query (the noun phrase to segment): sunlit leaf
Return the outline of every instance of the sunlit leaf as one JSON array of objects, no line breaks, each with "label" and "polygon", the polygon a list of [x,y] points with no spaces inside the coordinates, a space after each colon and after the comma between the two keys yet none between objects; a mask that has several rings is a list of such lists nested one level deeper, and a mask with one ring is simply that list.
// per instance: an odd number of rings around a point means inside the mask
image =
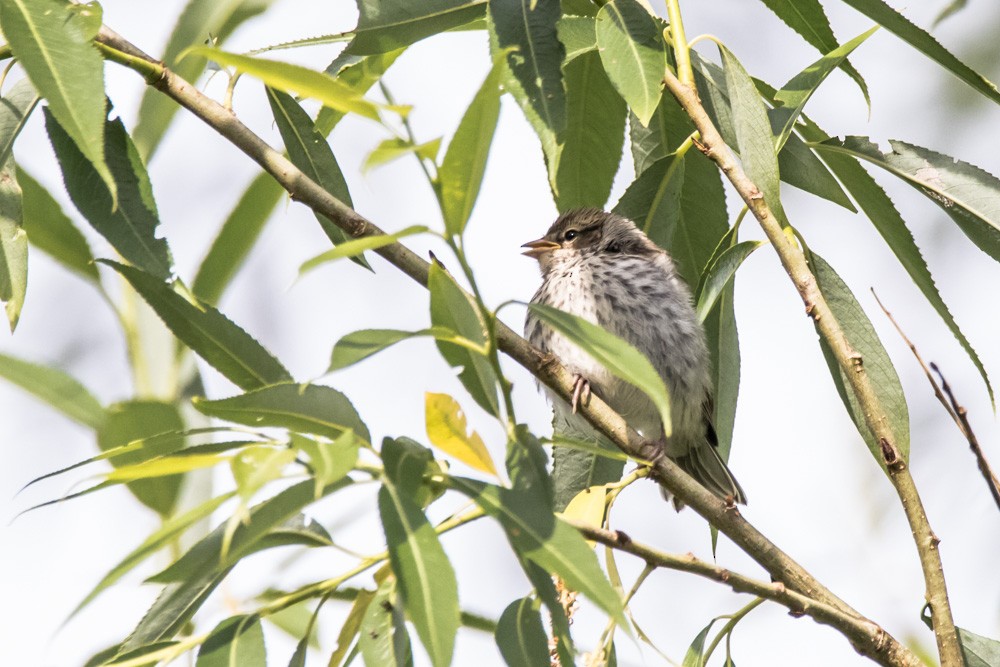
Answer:
[{"label": "sunlit leaf", "polygon": [[355,257],[368,250],[375,250],[396,243],[399,239],[429,231],[428,227],[420,225],[414,225],[392,234],[370,236],[349,240],[339,244],[334,248],[324,252],[306,261],[300,266],[299,275],[301,276],[323,264],[343,258]]},{"label": "sunlit leaf", "polygon": [[557,25],[557,34],[565,49],[564,65],[583,53],[597,49],[596,22],[593,16],[580,16],[563,14]]},{"label": "sunlit leaf", "polygon": [[397,596],[397,585],[394,577],[387,577],[380,585],[373,600],[368,605],[361,623],[358,642],[365,665],[384,667],[408,667],[412,665],[412,652],[406,626],[404,613]]},{"label": "sunlit leaf", "polygon": [[358,0],[359,20],[354,39],[349,47],[349,52],[357,54],[377,54],[407,46],[426,37],[467,24],[484,16],[487,0],[425,0],[415,3],[404,0]]},{"label": "sunlit leaf", "polygon": [[29,362],[6,355],[0,354],[0,376],[32,394],[67,417],[85,426],[96,429],[102,425],[106,417],[105,409],[97,399],[79,381],[58,369]]},{"label": "sunlit leaf", "polygon": [[578,493],[562,512],[562,516],[580,521],[595,527],[602,527],[607,513],[607,502],[608,489],[606,485],[597,485],[585,489]]},{"label": "sunlit leaf", "polygon": [[246,447],[231,459],[231,468],[236,485],[238,494],[245,500],[252,498],[263,486],[280,477],[286,466],[293,462],[296,457],[296,450],[288,447],[277,448],[264,445]]},{"label": "sunlit leaf", "polygon": [[456,401],[450,396],[445,394],[425,392],[425,411],[427,435],[432,444],[473,468],[497,476],[497,470],[485,445],[478,433],[474,431],[468,432],[465,415]]},{"label": "sunlit leaf", "polygon": [[597,44],[603,66],[611,81],[644,127],[648,124],[659,103],[663,77],[666,69],[666,46],[663,40],[660,26],[638,0],[613,0],[603,5],[597,16],[596,27]]},{"label": "sunlit leaf", "polygon": [[379,143],[366,157],[361,168],[364,173],[374,168],[388,163],[407,155],[414,154],[419,158],[435,161],[441,145],[440,137],[421,144],[414,144],[407,139],[395,138],[386,139]]},{"label": "sunlit leaf", "polygon": [[221,621],[211,632],[199,650],[195,667],[266,667],[267,663],[263,631],[258,616],[234,616]]},{"label": "sunlit leaf", "polygon": [[337,644],[328,662],[328,667],[341,667],[354,639],[359,633],[362,622],[376,593],[363,589],[358,591],[350,610],[342,626],[337,638]]},{"label": "sunlit leaf", "polygon": [[323,488],[345,477],[354,467],[357,462],[360,446],[352,431],[346,431],[340,436],[331,442],[311,438],[293,433],[292,442],[295,447],[307,454],[316,486],[317,498]]}]

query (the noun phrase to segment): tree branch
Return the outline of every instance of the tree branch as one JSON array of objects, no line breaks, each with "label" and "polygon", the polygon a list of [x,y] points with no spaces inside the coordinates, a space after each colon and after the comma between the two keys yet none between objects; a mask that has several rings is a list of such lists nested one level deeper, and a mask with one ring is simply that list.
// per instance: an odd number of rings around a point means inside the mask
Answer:
[{"label": "tree branch", "polygon": [[684,85],[669,69],[665,72],[664,84],[688,115],[701,135],[700,147],[727,177],[758,221],[803,300],[807,314],[813,318],[820,333],[831,349],[862,409],[867,426],[881,446],[890,480],[899,496],[918,550],[926,587],[926,599],[932,610],[935,636],[942,664],[946,667],[962,667],[963,661],[949,602],[938,546],[939,540],[932,531],[913,479],[896,445],[896,440],[860,356],[847,338],[819,288],[802,250],[782,228],[758,188],[739,165],[702,105],[695,87]]},{"label": "tree branch", "polygon": [[[807,598],[837,610],[841,615],[859,620],[865,619],[836,596],[744,519],[737,508],[712,494],[667,458],[656,444],[645,441],[625,423],[624,419],[593,394],[587,406],[582,406],[581,413],[624,452],[635,458],[652,461],[652,475],[657,481],[707,520],[758,562],[777,581]],[[325,216],[354,237],[381,235],[383,231],[307,177],[286,158],[241,123],[234,115],[164,66],[161,76],[150,84],[184,107],[237,147],[269,173],[297,200]],[[544,355],[503,323],[497,322],[496,339],[500,349],[568,401],[572,396],[574,377],[555,357]],[[855,647],[863,654],[883,665],[919,667],[919,658],[887,633],[877,642]],[[419,284],[427,286],[429,264],[402,244],[394,243],[375,251]],[[132,58],[139,58],[149,63],[160,64],[104,25],[96,38],[98,42]],[[847,627],[834,626],[846,634]]]}]

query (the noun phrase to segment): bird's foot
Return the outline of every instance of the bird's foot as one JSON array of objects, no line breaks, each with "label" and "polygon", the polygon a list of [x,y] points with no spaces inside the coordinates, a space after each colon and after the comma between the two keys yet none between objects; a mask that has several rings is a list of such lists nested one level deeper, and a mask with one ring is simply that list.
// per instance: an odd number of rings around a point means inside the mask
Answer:
[{"label": "bird's foot", "polygon": [[591,394],[590,384],[588,380],[579,374],[574,374],[574,386],[571,404],[573,414],[577,413],[579,405],[587,405]]}]

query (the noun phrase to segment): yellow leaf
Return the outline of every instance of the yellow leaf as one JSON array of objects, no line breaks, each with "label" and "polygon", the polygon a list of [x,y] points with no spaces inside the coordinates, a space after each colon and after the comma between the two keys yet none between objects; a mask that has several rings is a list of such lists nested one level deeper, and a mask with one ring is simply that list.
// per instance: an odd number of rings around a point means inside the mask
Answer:
[{"label": "yellow leaf", "polygon": [[480,436],[474,431],[468,434],[466,418],[459,404],[450,395],[427,392],[425,396],[425,409],[427,434],[432,444],[466,464],[476,469],[497,476],[497,470]]},{"label": "yellow leaf", "polygon": [[[572,499],[566,508],[561,514],[565,517],[577,520],[600,528],[604,522],[606,509],[607,485],[597,485],[582,490]],[[591,545],[594,543],[588,540]]]}]

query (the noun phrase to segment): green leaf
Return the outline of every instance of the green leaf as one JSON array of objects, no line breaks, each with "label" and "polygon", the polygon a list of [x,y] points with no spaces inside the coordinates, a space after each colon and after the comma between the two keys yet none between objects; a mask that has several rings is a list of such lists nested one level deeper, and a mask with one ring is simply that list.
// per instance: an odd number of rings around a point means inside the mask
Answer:
[{"label": "green leaf", "polygon": [[746,241],[726,248],[707,269],[696,296],[696,311],[701,321],[705,320],[742,263],[750,254],[764,243],[763,241]]},{"label": "green leaf", "polygon": [[532,495],[490,485],[459,477],[452,477],[451,481],[455,489],[471,497],[485,512],[499,521],[515,551],[550,573],[562,577],[569,588],[582,593],[620,623],[623,627],[627,627],[623,614],[622,601],[601,570],[596,557],[579,533],[557,517],[547,508],[539,506]]},{"label": "green leaf", "polygon": [[596,51],[580,56],[567,64],[563,72],[566,88],[566,126],[561,138],[555,176],[555,196],[557,208],[562,212],[575,208],[590,206],[603,207],[606,202],[621,159],[626,113],[625,104],[612,85],[601,64],[600,57]]},{"label": "green leaf", "polygon": [[[819,0],[761,0],[764,4],[784,22],[821,53],[827,53],[837,48],[838,42],[832,30],[828,19]],[[861,75],[847,60],[838,66],[857,83],[870,110],[871,103],[867,85]]]},{"label": "green leaf", "polygon": [[28,272],[27,258],[28,252],[28,238],[22,226],[22,191],[16,179],[16,167],[13,159],[8,159],[0,168],[0,302],[4,303],[9,326],[12,334],[16,328],[26,295]]},{"label": "green leaf", "polygon": [[662,378],[645,355],[621,338],[582,318],[545,305],[532,303],[527,306],[537,318],[556,332],[564,336],[604,366],[609,372],[642,390],[658,409],[667,437],[671,431],[670,398]]},{"label": "green leaf", "polygon": [[476,431],[468,432],[466,417],[457,401],[447,394],[425,392],[425,413],[427,434],[430,441],[435,446],[473,468],[497,476],[498,474],[495,465],[482,439]]},{"label": "green leaf", "polygon": [[344,113],[354,113],[376,121],[380,120],[379,105],[366,99],[358,91],[326,74],[293,64],[230,53],[211,47],[200,46],[188,49],[187,54],[205,57],[221,65],[234,67],[237,71],[257,78],[270,88],[287,93],[292,93],[320,101],[323,105]]},{"label": "green leaf", "polygon": [[229,457],[214,453],[208,454],[186,454],[178,456],[168,456],[160,457],[132,465],[121,466],[110,472],[104,476],[106,481],[130,483],[134,481],[166,477],[214,466],[221,462],[229,460]]},{"label": "green leaf", "polygon": [[341,667],[341,666],[354,639],[359,633],[362,622],[376,594],[362,588],[357,594],[338,635],[337,645],[328,662],[328,667]]},{"label": "green leaf", "polygon": [[963,232],[983,251],[995,260],[1000,261],[1000,179],[975,166],[934,151],[900,141],[890,140],[891,152],[884,153],[866,137],[849,137],[843,140],[831,139],[813,145],[821,151],[839,151],[873,163],[905,181],[936,203],[955,221]]},{"label": "green leaf", "polygon": [[412,653],[402,608],[397,597],[395,578],[390,576],[383,580],[378,589],[373,600],[367,606],[361,624],[358,644],[366,666],[389,667],[412,667],[413,663]]},{"label": "green leaf", "polygon": [[22,79],[12,86],[5,96],[0,101],[0,165],[5,164],[12,154],[13,145],[29,118],[40,98],[28,79]]},{"label": "green leaf", "polygon": [[557,25],[557,32],[559,40],[563,44],[565,52],[563,66],[583,53],[597,49],[596,20],[591,16],[580,16],[564,14],[560,19]]},{"label": "green leaf", "polygon": [[378,507],[386,538],[392,568],[398,578],[400,593],[407,611],[435,667],[450,665],[459,621],[457,583],[454,571],[442,547],[435,531],[418,505],[390,481],[385,481],[378,494]]},{"label": "green leaf", "polygon": [[122,275],[153,309],[177,338],[235,384],[245,390],[293,380],[287,370],[261,344],[213,307],[181,294],[169,285],[136,268],[105,260],[100,260]]},{"label": "green leaf", "polygon": [[553,465],[552,472],[554,509],[559,512],[564,511],[571,501],[582,491],[593,486],[619,481],[628,457],[604,436],[579,419],[569,418],[563,411],[553,410]]},{"label": "green leaf", "polygon": [[367,172],[374,168],[388,163],[407,155],[413,154],[419,159],[427,159],[435,162],[441,143],[440,137],[421,144],[415,144],[406,139],[398,138],[392,138],[381,141],[366,157],[361,168],[363,172]]},{"label": "green leaf", "polygon": [[527,597],[511,602],[501,615],[495,635],[496,642],[506,664],[510,667],[532,667],[546,664],[549,660],[548,641],[537,605],[531,598]]},{"label": "green leaf", "polygon": [[932,24],[932,29],[936,29],[942,22],[954,14],[965,8],[967,4],[967,0],[951,0],[939,13],[935,18]]},{"label": "green leaf", "polygon": [[566,99],[562,81],[561,66],[564,50],[558,39],[556,26],[561,16],[561,10],[558,2],[534,2],[530,0],[491,0],[488,7],[489,17],[498,47],[510,71],[520,85],[518,90],[511,91],[516,97],[521,95],[523,102],[530,106],[545,126],[558,137],[566,126]]},{"label": "green leaf", "polygon": [[742,65],[728,49],[720,46],[725,73],[726,85],[732,107],[733,123],[738,149],[744,169],[751,180],[759,188],[764,200],[781,223],[787,226],[787,218],[781,205],[778,161],[767,112],[752,80]]},{"label": "green leaf", "polygon": [[782,105],[782,109],[787,115],[782,129],[776,136],[775,144],[778,151],[782,149],[806,103],[835,67],[841,65],[852,52],[881,27],[877,25],[828,53],[794,77],[774,95],[774,100]]},{"label": "green leaf", "polygon": [[601,61],[610,80],[643,126],[647,126],[659,103],[663,77],[667,66],[666,49],[658,23],[645,7],[636,0],[613,0],[603,6],[597,15],[596,28],[597,43]]},{"label": "green leaf", "polygon": [[[884,417],[904,462],[909,460],[910,433],[908,408],[898,376],[892,363],[870,321],[848,287],[825,260],[810,251],[810,262],[819,287],[834,315],[840,323],[845,336],[861,359],[875,393],[884,411],[878,418]],[[880,443],[876,440],[865,422],[865,415],[844,374],[824,339],[820,338],[820,343],[832,376],[847,410],[875,459],[884,470],[885,464]]]},{"label": "green leaf", "polygon": [[292,442],[294,446],[308,455],[312,474],[315,479],[317,498],[321,492],[323,488],[343,478],[353,469],[357,462],[360,446],[352,431],[346,431],[332,442],[322,441],[296,434],[292,435]]},{"label": "green leaf", "polygon": [[405,47],[424,38],[470,23],[484,16],[487,2],[483,0],[425,0],[415,3],[404,0],[358,0],[359,19],[354,39],[347,49],[352,54],[378,54]]},{"label": "green leaf", "polygon": [[157,237],[159,219],[148,175],[137,152],[120,119],[106,122],[102,135],[104,139],[104,154],[117,187],[117,204],[112,193],[99,181],[91,163],[78,149],[55,116],[46,107],[45,112],[47,130],[61,168],[66,188],[74,204],[95,230],[105,237],[123,258],[152,275],[164,280],[172,275],[172,259],[165,239]]},{"label": "green leaf", "polygon": [[264,637],[259,617],[253,616],[234,616],[221,621],[211,632],[199,650],[195,667],[266,667],[267,663]]},{"label": "green leaf", "polygon": [[1000,641],[982,636],[961,628],[957,628],[961,648],[966,667],[991,667],[1000,663]]},{"label": "green leaf", "polygon": [[240,424],[257,427],[279,427],[298,432],[323,436],[335,440],[347,430],[351,430],[366,442],[370,441],[369,431],[346,396],[333,388],[320,385],[287,383],[268,386],[226,399],[216,400],[194,399],[194,406],[204,414]]},{"label": "green leaf", "polygon": [[244,262],[285,191],[270,174],[265,172],[258,175],[248,186],[220,229],[199,267],[191,288],[192,292],[205,303],[216,306],[225,290]]},{"label": "green leaf", "polygon": [[[428,281],[431,321],[434,326],[449,330],[485,349],[487,342],[486,325],[475,305],[449,274],[435,262],[431,264]],[[450,366],[463,368],[458,377],[470,394],[483,409],[494,415],[500,414],[497,392],[498,379],[485,353],[477,352],[451,342],[437,340],[437,347]]]},{"label": "green leaf", "polygon": [[116,178],[106,160],[105,125],[104,62],[89,40],[94,36],[86,34],[84,22],[76,19],[69,3],[58,0],[0,0],[0,25],[14,56],[24,69],[38,93],[47,100],[47,112],[56,118],[81,155],[106,188],[112,205],[117,201]]},{"label": "green leaf", "polygon": [[560,595],[554,584],[551,574],[541,567],[521,556],[517,557],[525,573],[535,590],[539,598],[549,611],[550,629],[555,640],[558,657],[561,665],[574,665],[576,652],[570,630],[570,622],[560,600]]},{"label": "green leaf", "polygon": [[[273,114],[290,159],[303,173],[348,207],[353,204],[345,179],[327,141],[316,129],[310,117],[292,97],[277,89],[268,87],[266,91]],[[332,243],[336,245],[349,240],[350,236],[328,218],[317,212],[313,212],[317,220]],[[352,259],[360,265],[371,268],[362,255]]]},{"label": "green leaf", "polygon": [[531,432],[525,424],[516,424],[512,437],[508,438],[507,446],[506,467],[510,478],[512,490],[525,498],[531,498],[531,502],[536,506],[551,511],[553,507],[554,489],[548,470],[548,457],[539,440]]},{"label": "green leaf", "polygon": [[[247,20],[265,11],[273,0],[189,0],[176,22],[160,59],[178,76],[193,83],[204,69],[207,61],[202,57],[182,57],[188,47],[204,43],[208,40],[217,45],[222,44],[238,26]],[[134,139],[140,153],[148,160],[153,155],[179,107],[175,101],[150,86],[144,91],[138,114],[138,122],[134,131]]]},{"label": "green leaf", "polygon": [[461,235],[470,217],[478,196],[499,116],[501,67],[493,67],[464,114],[448,147],[438,172],[442,212],[447,232],[452,235]]},{"label": "green leaf", "polygon": [[286,466],[294,461],[297,453],[295,449],[287,447],[276,447],[265,445],[258,445],[245,448],[231,459],[231,468],[239,496],[246,502],[253,497],[263,486],[276,479],[280,478]]},{"label": "green leaf", "polygon": [[953,74],[975,90],[995,102],[1000,103],[1000,94],[996,85],[963,63],[925,31],[912,23],[896,10],[880,0],[842,0],[848,5],[872,19]]},{"label": "green leaf", "polygon": [[[328,66],[325,72],[352,88],[362,95],[379,80],[404,49],[398,49],[387,53],[362,56],[353,55],[343,52]],[[324,106],[317,115],[315,125],[317,131],[323,136],[327,136],[343,117],[344,113]]]},{"label": "green leaf", "polygon": [[701,630],[692,642],[686,653],[681,667],[703,667],[704,651],[704,645],[708,634],[717,619],[713,619],[710,623]]},{"label": "green leaf", "polygon": [[428,487],[424,482],[424,478],[431,470],[436,468],[432,451],[428,448],[407,437],[393,438],[383,438],[380,455],[383,461],[385,476],[389,481],[410,497],[417,498],[422,506],[427,506],[426,500],[429,496],[426,492]]},{"label": "green leaf", "polygon": [[[184,421],[177,407],[173,404],[151,400],[134,400],[114,404],[107,409],[107,417],[97,432],[97,442],[100,449],[106,451],[128,444],[136,440],[167,433],[178,433],[177,437],[160,440],[141,451],[126,453],[110,457],[109,462],[116,467],[147,461],[151,458],[184,447],[185,437],[179,434],[185,427]],[[182,477],[178,474],[159,479],[141,480],[127,483],[128,489],[144,504],[165,517],[171,514],[178,496]]]},{"label": "green leaf", "polygon": [[347,257],[352,258],[368,250],[376,250],[392,244],[405,237],[428,232],[430,228],[420,225],[414,225],[392,234],[369,236],[349,240],[304,262],[299,268],[299,277],[323,264]]},{"label": "green leaf", "polygon": [[63,211],[61,206],[49,192],[29,174],[18,166],[17,179],[22,188],[23,227],[28,236],[30,244],[49,255],[65,267],[96,284],[99,280],[99,274],[87,240]]},{"label": "green leaf", "polygon": [[646,167],[628,187],[615,207],[614,212],[632,220],[649,238],[662,247],[669,248],[673,245],[674,234],[683,217],[681,202],[684,184],[686,158],[678,158],[673,155],[668,155]]},{"label": "green leaf", "polygon": [[62,371],[55,368],[32,363],[6,355],[0,354],[0,376],[32,394],[67,417],[85,426],[95,429],[100,428],[107,416],[105,409],[101,404],[80,382]]}]

